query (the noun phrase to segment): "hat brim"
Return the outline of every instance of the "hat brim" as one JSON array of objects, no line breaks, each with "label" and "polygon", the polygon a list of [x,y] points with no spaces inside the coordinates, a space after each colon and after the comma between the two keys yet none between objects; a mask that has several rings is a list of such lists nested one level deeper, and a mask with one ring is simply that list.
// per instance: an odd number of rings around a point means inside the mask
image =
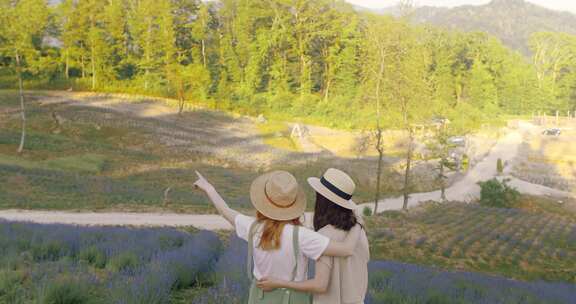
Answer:
[{"label": "hat brim", "polygon": [[278,207],[271,203],[266,197],[265,190],[266,183],[274,172],[268,173],[258,177],[251,183],[250,194],[251,202],[255,209],[270,219],[281,221],[285,221],[298,218],[304,214],[307,205],[307,201],[305,193],[301,187],[299,187],[295,202],[292,206],[285,208]]},{"label": "hat brim", "polygon": [[321,183],[319,178],[311,177],[307,179],[308,183],[315,191],[323,196],[332,202],[344,208],[348,209],[353,210],[357,209],[357,204],[353,201],[344,199],[340,197],[331,191],[327,188]]}]

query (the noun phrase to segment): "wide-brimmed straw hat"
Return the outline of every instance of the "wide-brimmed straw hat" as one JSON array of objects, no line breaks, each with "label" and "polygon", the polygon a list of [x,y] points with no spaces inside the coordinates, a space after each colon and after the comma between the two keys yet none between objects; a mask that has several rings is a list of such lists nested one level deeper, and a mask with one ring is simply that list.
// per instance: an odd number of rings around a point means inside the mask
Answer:
[{"label": "wide-brimmed straw hat", "polygon": [[312,177],[308,178],[308,182],[315,191],[334,203],[344,208],[352,210],[356,209],[357,205],[351,199],[356,187],[354,181],[344,172],[338,169],[330,168],[324,174],[321,178]]},{"label": "wide-brimmed straw hat", "polygon": [[299,218],[304,212],[306,208],[306,196],[303,190],[298,184],[295,177],[287,171],[274,171],[258,177],[253,181],[250,191],[251,202],[256,209],[265,216],[274,220],[284,221]]}]

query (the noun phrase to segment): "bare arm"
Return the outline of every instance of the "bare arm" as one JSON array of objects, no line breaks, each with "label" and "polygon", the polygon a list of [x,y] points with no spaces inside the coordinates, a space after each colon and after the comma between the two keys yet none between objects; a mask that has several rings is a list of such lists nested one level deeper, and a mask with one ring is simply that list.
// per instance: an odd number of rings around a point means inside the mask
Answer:
[{"label": "bare arm", "polygon": [[292,289],[298,291],[316,293],[320,294],[325,293],[328,288],[329,281],[330,277],[330,268],[324,263],[316,262],[316,270],[315,277],[312,279],[300,282],[296,282],[288,281],[278,280],[274,278],[264,278],[256,283],[258,287],[265,291],[270,291],[277,288],[287,288]]},{"label": "bare arm", "polygon": [[198,180],[194,184],[195,187],[204,191],[210,199],[215,207],[222,216],[233,226],[235,225],[235,219],[240,213],[230,208],[224,200],[211,184],[197,171],[195,172],[198,176]]},{"label": "bare arm", "polygon": [[329,244],[323,253],[323,255],[339,257],[345,257],[353,255],[355,249],[358,241],[361,235],[362,228],[358,223],[350,230],[343,242],[339,242],[331,240]]}]

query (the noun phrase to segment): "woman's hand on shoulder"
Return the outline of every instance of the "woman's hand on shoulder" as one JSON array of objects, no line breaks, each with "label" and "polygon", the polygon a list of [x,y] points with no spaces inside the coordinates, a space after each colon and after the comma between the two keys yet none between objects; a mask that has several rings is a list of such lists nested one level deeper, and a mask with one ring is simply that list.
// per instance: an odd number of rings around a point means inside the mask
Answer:
[{"label": "woman's hand on shoulder", "polygon": [[194,187],[201,190],[205,192],[208,192],[214,189],[214,187],[197,171],[195,171],[198,177],[198,180],[194,183]]},{"label": "woman's hand on shoulder", "polygon": [[273,278],[272,278],[265,277],[260,280],[258,280],[257,285],[257,287],[267,292],[279,288],[283,287],[282,280],[280,280]]},{"label": "woman's hand on shoulder", "polygon": [[357,223],[361,225],[361,226],[365,226],[365,222],[364,217],[359,211],[360,210],[354,210],[354,214],[356,218]]}]

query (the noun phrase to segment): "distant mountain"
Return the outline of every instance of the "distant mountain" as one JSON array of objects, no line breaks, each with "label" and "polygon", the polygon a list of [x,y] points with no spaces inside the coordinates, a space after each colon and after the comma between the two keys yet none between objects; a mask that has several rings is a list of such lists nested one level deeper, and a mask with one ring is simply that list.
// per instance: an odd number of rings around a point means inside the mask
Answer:
[{"label": "distant mountain", "polygon": [[[422,23],[430,23],[441,27],[466,31],[485,31],[498,37],[508,46],[525,54],[530,54],[528,43],[530,37],[534,32],[545,31],[565,32],[576,35],[576,15],[571,13],[552,10],[521,0],[493,0],[490,4],[479,6],[462,6],[454,8],[418,7],[414,13],[413,20]],[[375,13],[394,14],[399,10],[386,9]]]}]

